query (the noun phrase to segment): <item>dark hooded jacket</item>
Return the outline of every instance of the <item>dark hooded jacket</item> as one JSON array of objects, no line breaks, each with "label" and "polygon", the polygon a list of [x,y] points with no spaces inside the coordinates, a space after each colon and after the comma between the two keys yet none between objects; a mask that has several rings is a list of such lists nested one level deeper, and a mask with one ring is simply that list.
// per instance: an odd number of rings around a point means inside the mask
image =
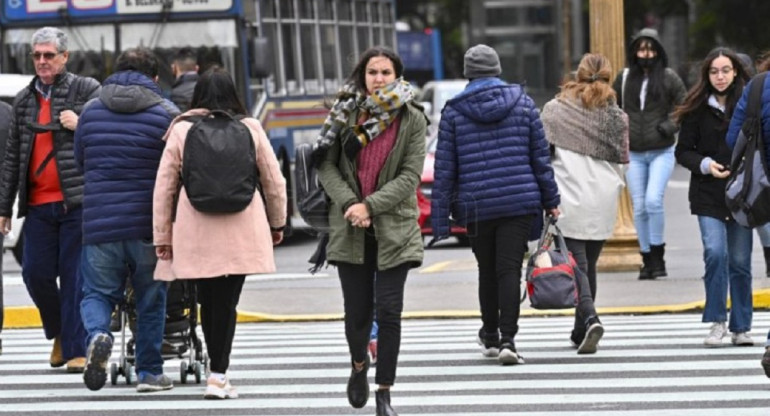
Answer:
[{"label": "dark hooded jacket", "polygon": [[134,71],[122,71],[114,74],[105,80],[99,97],[89,102],[81,115],[75,137],[75,157],[79,168],[84,172],[85,184],[83,204],[83,244],[93,244],[138,239],[152,240],[153,193],[158,166],[165,146],[164,135],[171,122],[179,112],[175,105],[161,96],[161,91],[156,83],[144,74]]},{"label": "dark hooded jacket", "polygon": [[624,94],[624,90],[629,90],[628,77],[624,88],[623,81],[623,70],[618,73],[613,85],[618,97],[618,102],[629,117],[630,151],[644,151],[658,149],[672,146],[676,139],[675,135],[679,127],[671,116],[675,107],[681,104],[686,94],[686,89],[682,81],[675,71],[667,67],[668,63],[667,55],[660,41],[657,30],[645,28],[635,35],[628,48],[627,59],[629,68],[638,66],[636,51],[638,43],[644,39],[648,39],[654,44],[659,52],[656,61],[664,68],[662,91],[656,98],[652,96],[648,87],[644,108],[642,110],[639,93]]},{"label": "dark hooded jacket", "polygon": [[7,140],[10,133],[10,129],[12,120],[12,107],[8,104],[4,102],[0,101],[0,161],[4,159],[6,144]]},{"label": "dark hooded jacket", "polygon": [[449,214],[461,225],[474,222],[506,217],[540,213],[545,209],[558,207],[560,199],[550,160],[549,150],[538,111],[533,101],[518,84],[509,85],[497,78],[480,78],[470,82],[463,92],[447,102],[442,112],[435,160],[431,210],[431,220],[435,236],[442,239],[450,233]]},{"label": "dark hooded jacket", "polygon": [[187,72],[178,77],[174,83],[171,90],[171,101],[183,112],[187,111],[190,107],[195,86],[199,78],[198,74],[194,72]]},{"label": "dark hooded jacket", "polygon": [[[0,216],[11,217],[15,198],[18,191],[18,217],[24,217],[28,209],[28,179],[29,163],[36,134],[31,128],[30,123],[37,122],[39,110],[38,94],[35,86],[39,77],[36,76],[15,98],[13,106],[13,120],[0,175]],[[53,132],[54,158],[51,163],[55,161],[59,176],[65,206],[69,209],[75,209],[81,206],[83,191],[83,176],[75,165],[73,154],[73,131],[62,128]],[[52,124],[58,124],[60,113],[66,109],[71,109],[77,114],[81,113],[83,107],[88,100],[97,96],[100,88],[99,82],[92,78],[82,77],[65,71],[55,77],[51,92],[51,116]],[[71,93],[70,88],[76,89]]]}]

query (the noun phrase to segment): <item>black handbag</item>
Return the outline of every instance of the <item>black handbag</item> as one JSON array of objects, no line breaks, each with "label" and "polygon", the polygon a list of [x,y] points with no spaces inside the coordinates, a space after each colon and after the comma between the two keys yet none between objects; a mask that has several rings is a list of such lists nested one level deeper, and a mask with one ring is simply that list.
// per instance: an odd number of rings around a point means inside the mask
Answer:
[{"label": "black handbag", "polygon": [[576,262],[567,248],[564,238],[553,217],[548,217],[539,240],[537,250],[529,257],[526,274],[526,291],[522,298],[529,297],[531,307],[535,309],[564,309],[577,307],[578,301],[578,292],[577,281],[579,270]]}]

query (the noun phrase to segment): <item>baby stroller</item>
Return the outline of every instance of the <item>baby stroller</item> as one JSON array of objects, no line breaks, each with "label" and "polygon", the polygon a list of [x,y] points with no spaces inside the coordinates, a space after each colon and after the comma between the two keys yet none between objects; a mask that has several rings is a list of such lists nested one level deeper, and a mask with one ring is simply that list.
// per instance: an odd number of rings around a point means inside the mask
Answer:
[{"label": "baby stroller", "polygon": [[[185,281],[174,281],[168,286],[164,337],[162,347],[163,360],[182,358],[180,365],[180,379],[183,384],[187,383],[188,375],[193,375],[196,383],[201,383],[204,372],[208,364],[208,357],[203,351],[202,343],[196,332],[198,315],[196,292],[194,283]],[[134,375],[135,355],[135,341],[133,335],[136,330],[136,313],[132,287],[127,285],[125,301],[119,308],[119,314],[121,337],[121,351],[118,363],[112,362],[110,368],[110,377],[112,385],[116,385],[120,374],[125,378],[127,384],[131,384]],[[126,333],[127,326],[131,333],[131,338],[127,340]]]}]

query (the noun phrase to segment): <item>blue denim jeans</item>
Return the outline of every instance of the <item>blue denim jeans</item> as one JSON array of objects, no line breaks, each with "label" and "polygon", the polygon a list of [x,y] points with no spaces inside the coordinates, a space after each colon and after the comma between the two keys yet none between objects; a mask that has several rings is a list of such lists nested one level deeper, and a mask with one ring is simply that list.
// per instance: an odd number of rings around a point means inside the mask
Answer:
[{"label": "blue denim jeans", "polygon": [[675,165],[674,146],[665,148],[640,152],[630,152],[629,168],[626,174],[627,183],[633,207],[634,219],[641,251],[646,253],[650,251],[650,245],[660,245],[664,243],[664,228],[665,224],[664,211],[664,195],[667,184],[672,174]]},{"label": "blue denim jeans", "polygon": [[751,257],[753,237],[752,230],[738,225],[735,221],[726,222],[712,217],[698,216],[702,242],[704,249],[706,302],[701,322],[727,322],[727,308],[728,286],[730,291],[731,309],[729,324],[729,330],[734,333],[741,332],[746,332],[751,329],[753,305],[752,292]]},{"label": "blue denim jeans", "polygon": [[80,314],[80,302],[82,298],[82,289],[80,273],[80,261],[82,242],[82,208],[68,210],[61,201],[29,207],[23,228],[24,242],[24,253],[22,263],[22,277],[31,298],[39,310],[46,338],[50,339],[59,336],[61,341],[62,355],[65,360],[85,356],[85,344],[86,334]]},{"label": "blue denim jeans", "polygon": [[130,278],[134,290],[137,315],[137,328],[135,336],[136,373],[147,372],[155,375],[162,374],[163,359],[161,353],[165,321],[167,285],[163,282],[154,280],[153,275],[157,259],[154,247],[151,240],[128,240],[116,242],[88,245],[83,246],[82,266],[84,299],[81,304],[81,313],[85,327],[88,332],[88,342],[98,334],[105,333],[111,336],[110,326],[111,313],[115,305],[123,302],[126,280]]}]

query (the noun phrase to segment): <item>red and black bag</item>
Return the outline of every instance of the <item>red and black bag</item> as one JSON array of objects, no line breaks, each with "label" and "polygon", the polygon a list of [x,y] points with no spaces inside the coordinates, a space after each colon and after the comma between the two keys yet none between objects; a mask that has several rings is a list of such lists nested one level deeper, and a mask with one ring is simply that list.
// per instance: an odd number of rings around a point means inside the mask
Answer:
[{"label": "red and black bag", "polygon": [[529,258],[526,275],[526,292],[522,298],[529,296],[531,307],[535,309],[561,309],[574,308],[578,303],[578,297],[577,276],[580,271],[575,260],[568,250],[563,236],[559,228],[555,225],[556,220],[550,217],[546,221],[536,250]]}]

